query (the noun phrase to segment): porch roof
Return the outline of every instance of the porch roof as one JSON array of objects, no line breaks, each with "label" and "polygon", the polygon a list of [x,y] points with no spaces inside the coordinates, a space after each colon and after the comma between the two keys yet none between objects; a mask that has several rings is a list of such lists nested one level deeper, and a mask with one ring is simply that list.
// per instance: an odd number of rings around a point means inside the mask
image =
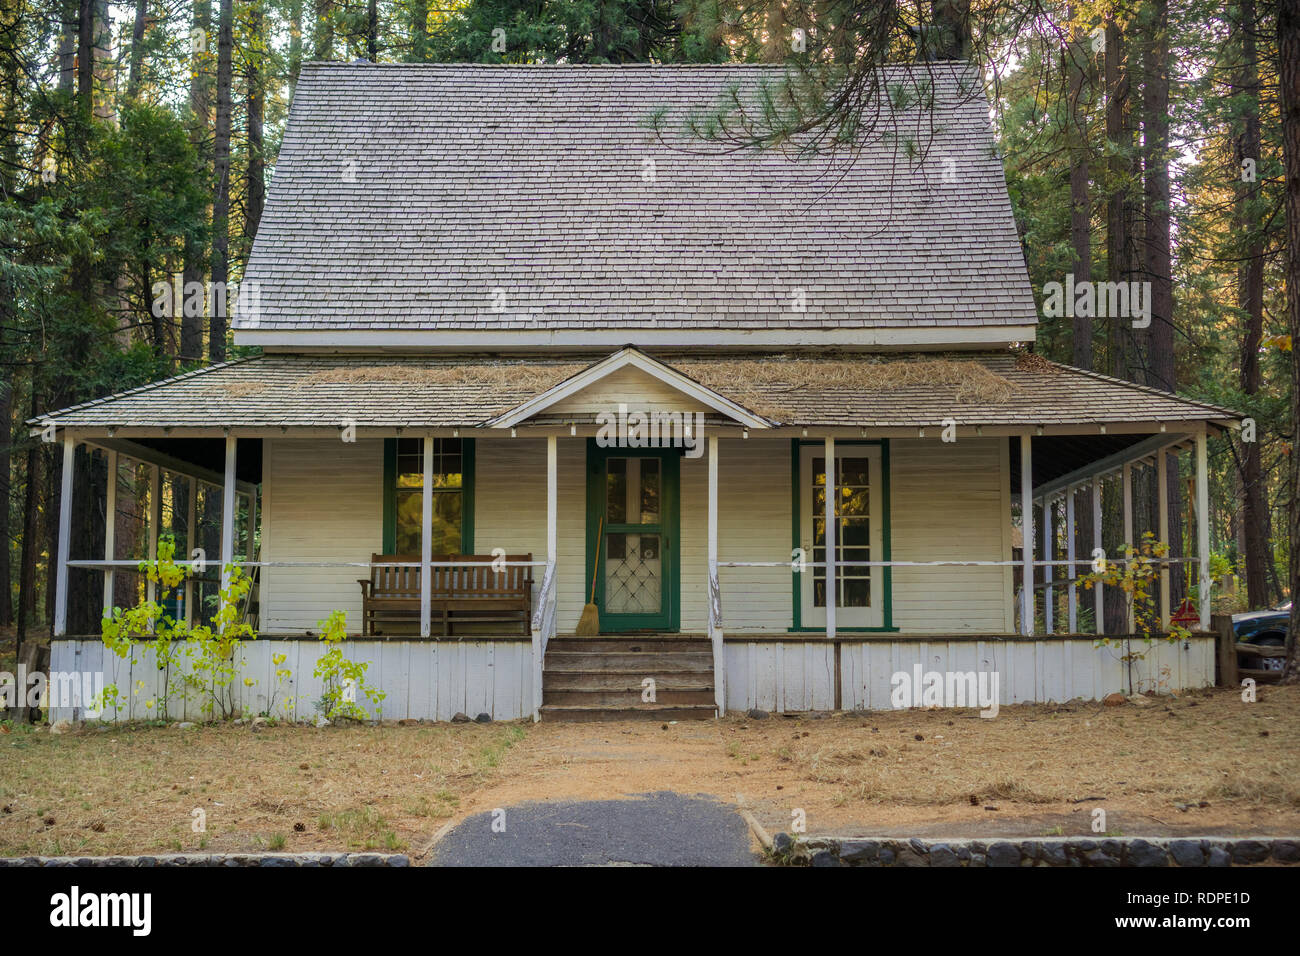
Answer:
[{"label": "porch roof", "polygon": [[[1002,352],[945,356],[654,355],[659,361],[775,427],[941,427],[949,418],[959,426],[1032,427],[1210,423],[1226,428],[1241,419],[1234,411],[1018,353]],[[542,393],[609,358],[605,355],[540,357],[325,355],[274,353],[212,366],[51,413],[28,423],[107,433],[119,429],[180,435],[221,429],[262,430],[339,428],[348,420],[358,429],[487,428]],[[517,425],[587,424],[595,419],[592,414],[524,418]],[[893,363],[911,364],[907,375],[893,376]],[[944,372],[936,381],[925,380],[930,367]]]}]

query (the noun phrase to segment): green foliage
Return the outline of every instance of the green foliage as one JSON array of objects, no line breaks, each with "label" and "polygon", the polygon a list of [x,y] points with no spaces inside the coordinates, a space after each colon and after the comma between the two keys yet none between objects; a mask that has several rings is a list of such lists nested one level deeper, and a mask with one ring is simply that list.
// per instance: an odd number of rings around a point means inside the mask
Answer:
[{"label": "green foliage", "polygon": [[322,679],[324,686],[322,696],[316,704],[317,710],[327,719],[345,718],[357,720],[369,719],[370,715],[358,700],[358,695],[363,696],[374,705],[376,720],[382,715],[382,703],[387,694],[367,682],[365,678],[368,662],[349,661],[343,654],[342,643],[347,639],[345,613],[337,610],[318,623],[321,641],[327,650],[318,660],[314,673],[315,677]]},{"label": "green foliage", "polygon": [[[1161,568],[1169,554],[1167,543],[1157,541],[1154,534],[1145,532],[1138,546],[1125,545],[1124,560],[1107,562],[1102,571],[1095,571],[1080,578],[1086,591],[1099,584],[1118,589],[1124,596],[1136,633],[1150,643],[1160,628],[1160,617],[1156,601],[1159,585]],[[1190,630],[1172,621],[1168,633],[1163,636],[1167,642],[1174,643],[1191,637]],[[1108,646],[1124,638],[1098,637],[1097,644]]]}]

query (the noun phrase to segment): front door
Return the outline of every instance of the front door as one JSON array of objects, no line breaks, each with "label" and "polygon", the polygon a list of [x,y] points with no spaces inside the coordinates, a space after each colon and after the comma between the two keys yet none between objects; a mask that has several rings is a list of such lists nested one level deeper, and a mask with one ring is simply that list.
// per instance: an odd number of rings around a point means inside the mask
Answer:
[{"label": "front door", "polygon": [[588,486],[586,586],[588,601],[591,597],[592,573],[595,568],[595,602],[599,608],[601,632],[677,630],[679,620],[678,549],[679,454],[678,450],[601,448],[592,440],[588,447]]},{"label": "front door", "polygon": [[[881,502],[881,457],[879,445],[854,445],[837,443],[835,457],[835,552],[837,562],[883,561],[882,532],[884,519]],[[811,562],[826,562],[825,509],[826,471],[824,445],[820,443],[800,446],[800,545]],[[835,578],[836,614],[837,627],[880,627],[883,623],[883,569],[878,567],[838,567]],[[801,574],[801,626],[826,627],[827,568],[811,567]]]}]

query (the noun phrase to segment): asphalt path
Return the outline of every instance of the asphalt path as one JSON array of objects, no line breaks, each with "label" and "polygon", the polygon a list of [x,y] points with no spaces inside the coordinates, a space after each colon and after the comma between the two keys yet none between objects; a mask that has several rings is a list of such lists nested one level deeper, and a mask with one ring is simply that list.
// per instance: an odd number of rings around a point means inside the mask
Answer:
[{"label": "asphalt path", "polygon": [[429,866],[755,866],[760,861],[751,849],[747,823],[734,809],[709,798],[661,791],[621,800],[540,802],[500,808],[467,818],[443,836],[435,847]]}]

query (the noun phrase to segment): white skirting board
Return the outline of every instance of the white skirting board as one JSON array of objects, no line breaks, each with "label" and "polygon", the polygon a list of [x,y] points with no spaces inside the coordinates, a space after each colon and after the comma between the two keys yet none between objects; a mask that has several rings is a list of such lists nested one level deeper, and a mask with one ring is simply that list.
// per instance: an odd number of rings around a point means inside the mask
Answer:
[{"label": "white skirting board", "polygon": [[[1160,693],[1212,686],[1215,679],[1215,643],[1213,637],[1196,636],[1185,642],[1131,640],[1129,650],[1122,645],[1098,648],[1092,640],[943,640],[843,641],[840,656],[842,710],[891,710],[892,676],[900,671],[912,674],[919,663],[923,672],[997,672],[1000,705],[1037,702],[1062,702],[1073,699],[1100,700],[1109,694],[1154,691]],[[835,644],[824,641],[776,641],[730,642],[726,645],[726,704],[729,712],[758,708],[772,713],[833,709],[835,701]],[[1144,657],[1127,663],[1122,658],[1128,653]]]},{"label": "white skirting board", "polygon": [[[449,720],[459,711],[472,718],[486,712],[495,720],[511,720],[532,716],[531,641],[464,641],[347,641],[342,650],[348,659],[369,662],[365,681],[386,693],[380,716],[385,720],[407,718]],[[318,640],[260,639],[243,644],[240,653],[242,664],[233,685],[243,716],[252,717],[269,711],[281,719],[314,720],[323,682],[312,673],[325,648]],[[103,673],[104,686],[115,684],[126,705],[116,711],[109,705],[99,717],[104,720],[157,720],[164,681],[150,645],[138,645],[130,658],[119,658],[97,640],[62,640],[52,643],[51,672]],[[186,696],[183,681],[174,673],[170,679],[169,719],[200,721],[209,718],[201,696],[193,690]],[[78,708],[53,708],[49,719],[77,719],[86,715]],[[277,693],[274,659],[283,653],[285,660],[279,667],[291,673]],[[359,693],[358,702],[374,717],[376,709]],[[292,697],[288,711],[282,704]],[[256,683],[246,687],[245,677]]]}]

